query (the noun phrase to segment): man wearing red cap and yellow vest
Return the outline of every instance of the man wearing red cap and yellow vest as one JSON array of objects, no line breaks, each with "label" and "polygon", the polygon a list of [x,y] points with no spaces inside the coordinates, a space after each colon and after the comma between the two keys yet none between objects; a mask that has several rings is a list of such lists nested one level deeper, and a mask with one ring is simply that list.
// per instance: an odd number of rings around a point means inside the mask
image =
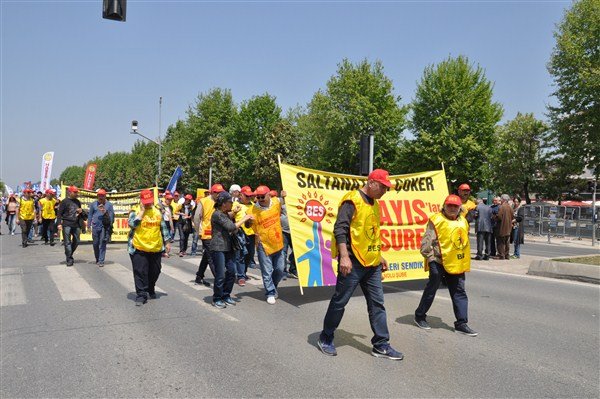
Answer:
[{"label": "man wearing red cap and yellow vest", "polygon": [[33,225],[34,220],[36,215],[34,198],[33,200],[32,196],[33,190],[27,188],[23,191],[23,195],[19,198],[18,202],[17,219],[17,224],[19,224],[21,229],[22,241],[22,247],[24,248],[28,246],[28,237]]},{"label": "man wearing red cap and yellow vest", "polygon": [[162,252],[170,250],[170,230],[159,207],[154,205],[154,193],[150,190],[143,190],[140,194],[140,205],[130,213],[128,222],[131,229],[128,238],[128,251],[131,257],[136,293],[135,305],[140,306],[146,303],[148,298],[152,299],[156,298],[155,285],[161,271]]},{"label": "man wearing red cap and yellow vest", "polygon": [[283,234],[280,221],[281,209],[281,203],[277,197],[272,198],[270,194],[270,190],[267,186],[261,185],[256,188],[255,194],[257,201],[248,211],[247,214],[252,215],[255,219],[248,222],[254,230],[258,256],[267,303],[275,305],[278,294],[277,287],[284,274],[284,259],[282,251],[283,247]]},{"label": "man wearing red cap and yellow vest", "polygon": [[45,192],[45,197],[39,200],[40,210],[40,218],[39,223],[41,223],[42,227],[41,231],[42,239],[45,245],[50,241],[50,245],[53,246],[55,245],[54,240],[54,225],[56,217],[56,200],[52,189],[47,189]]},{"label": "man wearing red cap and yellow vest", "polygon": [[374,335],[371,341],[373,347],[372,356],[402,361],[404,355],[392,348],[389,342],[390,337],[387,323],[382,282],[382,272],[387,270],[387,262],[381,254],[380,221],[379,200],[391,187],[388,172],[382,169],[375,169],[369,175],[366,185],[360,189],[347,193],[341,200],[334,228],[332,244],[332,257],[338,256],[338,272],[335,292],[330,302],[323,324],[323,328],[317,343],[320,350],[326,355],[335,356],[337,352],[333,342],[334,332],[340,324],[346,305],[359,284],[366,298],[370,324]]},{"label": "man wearing red cap and yellow vest", "polygon": [[415,312],[415,323],[419,328],[427,330],[431,329],[426,320],[426,314],[433,302],[442,277],[445,277],[452,301],[456,319],[455,326],[455,331],[469,336],[477,336],[477,332],[473,331],[467,324],[468,320],[468,299],[465,289],[465,272],[470,271],[470,256],[469,225],[467,220],[461,213],[462,202],[460,197],[452,194],[445,199],[442,211],[432,215],[429,220],[422,242],[420,250],[425,259],[426,265],[429,269],[429,280],[425,288],[419,305]]},{"label": "man wearing red cap and yellow vest", "polygon": [[196,275],[195,283],[210,286],[210,284],[205,279],[205,272],[208,265],[214,277],[215,273],[215,270],[210,249],[210,241],[212,237],[211,218],[215,210],[214,205],[219,193],[225,191],[224,187],[220,184],[213,184],[210,190],[210,195],[203,198],[198,202],[194,216],[195,226],[199,226],[199,230],[198,233],[202,242],[203,248],[203,254]]},{"label": "man wearing red cap and yellow vest", "polygon": [[475,218],[475,210],[477,206],[474,202],[470,200],[471,189],[469,185],[463,182],[458,188],[458,195],[460,198],[462,207],[461,212],[461,216],[465,217],[470,224]]}]

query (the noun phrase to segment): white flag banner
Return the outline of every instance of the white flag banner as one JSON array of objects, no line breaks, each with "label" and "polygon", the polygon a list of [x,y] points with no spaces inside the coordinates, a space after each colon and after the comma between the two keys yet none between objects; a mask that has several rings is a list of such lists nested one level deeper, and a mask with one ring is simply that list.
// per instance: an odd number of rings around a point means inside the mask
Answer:
[{"label": "white flag banner", "polygon": [[39,190],[43,192],[49,188],[50,188],[50,179],[53,160],[54,152],[47,152],[43,155],[42,160],[41,177],[40,186]]},{"label": "white flag banner", "polygon": [[5,189],[8,195],[10,195],[14,194],[14,190],[10,187],[11,186],[5,185]]}]

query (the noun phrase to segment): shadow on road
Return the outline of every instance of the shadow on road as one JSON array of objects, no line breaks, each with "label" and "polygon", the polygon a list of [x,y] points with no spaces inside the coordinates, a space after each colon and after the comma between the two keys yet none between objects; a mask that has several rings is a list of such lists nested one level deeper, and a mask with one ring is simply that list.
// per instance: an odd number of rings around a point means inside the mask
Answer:
[{"label": "shadow on road", "polygon": [[[357,338],[365,339],[367,336],[360,334],[352,333],[342,329],[337,329],[335,332],[335,346],[338,348],[344,346],[349,346],[354,348],[362,352],[369,354],[371,353],[372,347],[356,339]],[[317,341],[320,335],[320,331],[310,334],[307,338],[307,342],[318,350]]]},{"label": "shadow on road", "polygon": [[[454,327],[447,324],[443,322],[441,318],[431,316],[427,316],[427,321],[433,329],[445,329],[450,331],[454,331]],[[419,328],[414,324],[414,315],[412,314],[399,317],[395,320],[397,324],[413,325],[415,328]]]}]

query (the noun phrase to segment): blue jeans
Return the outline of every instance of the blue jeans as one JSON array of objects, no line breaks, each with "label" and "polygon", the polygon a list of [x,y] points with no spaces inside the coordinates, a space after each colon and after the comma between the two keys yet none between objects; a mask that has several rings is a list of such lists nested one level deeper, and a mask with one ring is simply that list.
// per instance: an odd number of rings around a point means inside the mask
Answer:
[{"label": "blue jeans", "polygon": [[62,230],[63,234],[63,238],[65,249],[65,253],[67,261],[73,260],[73,254],[77,248],[79,244],[80,240],[81,229],[78,227],[63,226]]},{"label": "blue jeans", "polygon": [[248,253],[246,246],[246,236],[242,230],[240,229],[237,234],[239,240],[242,247],[240,250],[235,251],[235,261],[237,278],[239,279],[242,278],[247,279],[246,273],[246,269],[245,258]]},{"label": "blue jeans", "polygon": [[215,270],[215,275],[213,297],[213,301],[222,300],[229,298],[233,288],[236,273],[235,268],[234,252],[211,251],[211,254]]},{"label": "blue jeans", "polygon": [[14,234],[16,231],[16,214],[11,214],[13,215],[8,215],[8,223],[9,233],[14,235]]},{"label": "blue jeans", "polygon": [[415,314],[416,320],[425,320],[427,311],[430,309],[434,299],[442,277],[444,274],[452,301],[454,313],[456,318],[455,326],[468,322],[468,298],[465,289],[465,274],[450,274],[446,272],[442,265],[432,261],[429,265],[429,279],[425,288],[420,302]]},{"label": "blue jeans", "polygon": [[520,257],[520,247],[521,245],[519,237],[519,227],[517,226],[513,231],[513,236],[514,252],[514,256],[519,257]]},{"label": "blue jeans", "polygon": [[194,229],[192,229],[192,238],[191,255],[196,255],[197,253],[199,236],[198,232]]},{"label": "blue jeans", "polygon": [[257,247],[258,258],[261,270],[262,277],[265,290],[265,295],[268,297],[277,295],[277,286],[284,274],[284,259],[282,250],[276,252],[270,255],[266,254],[261,242]]},{"label": "blue jeans", "polygon": [[103,228],[99,230],[92,230],[93,248],[96,262],[104,263],[105,260],[106,248],[108,240],[108,233],[106,229]]},{"label": "blue jeans", "polygon": [[338,271],[336,287],[334,294],[330,302],[324,319],[321,339],[331,342],[334,337],[334,333],[341,321],[347,304],[354,292],[357,286],[360,285],[366,300],[370,324],[374,335],[371,340],[372,346],[379,346],[389,342],[389,333],[386,312],[384,305],[384,297],[381,277],[382,275],[381,266],[373,267],[363,267],[355,258],[351,257],[352,263],[352,268],[350,273],[345,277]]}]

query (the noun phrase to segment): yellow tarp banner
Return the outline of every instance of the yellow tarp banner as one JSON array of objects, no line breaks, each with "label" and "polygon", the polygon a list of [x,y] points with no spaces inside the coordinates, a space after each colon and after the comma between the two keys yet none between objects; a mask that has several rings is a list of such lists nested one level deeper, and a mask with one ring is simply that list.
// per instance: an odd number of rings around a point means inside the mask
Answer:
[{"label": "yellow tarp banner", "polygon": [[[300,286],[307,287],[335,285],[337,272],[337,260],[331,258],[331,240],[340,200],[346,192],[361,188],[366,181],[366,177],[338,174],[298,167],[280,163],[280,170],[283,189],[287,192],[285,200],[292,238],[293,250],[296,261]],[[385,281],[411,280],[428,278],[428,274],[424,270],[424,260],[419,251],[422,238],[430,215],[440,210],[441,205],[448,194],[446,178],[443,170],[410,174],[389,176],[393,187],[379,201],[381,213],[381,231],[382,253],[389,265],[389,269],[385,274]]]},{"label": "yellow tarp banner", "polygon": [[[113,232],[111,238],[113,242],[127,242],[129,230],[128,221],[129,212],[135,206],[139,205],[140,199],[140,193],[142,190],[131,191],[119,193],[107,193],[107,199],[113,206],[115,214],[115,220],[113,224]],[[97,195],[95,191],[79,189],[79,193],[78,198],[84,211],[88,212],[90,204],[97,200]],[[81,241],[92,241],[92,237],[90,229],[86,229],[86,232],[81,234]],[[60,199],[63,200],[66,196],[68,186],[62,185]],[[155,203],[158,203],[158,189],[155,187],[150,189],[154,192]]]}]

